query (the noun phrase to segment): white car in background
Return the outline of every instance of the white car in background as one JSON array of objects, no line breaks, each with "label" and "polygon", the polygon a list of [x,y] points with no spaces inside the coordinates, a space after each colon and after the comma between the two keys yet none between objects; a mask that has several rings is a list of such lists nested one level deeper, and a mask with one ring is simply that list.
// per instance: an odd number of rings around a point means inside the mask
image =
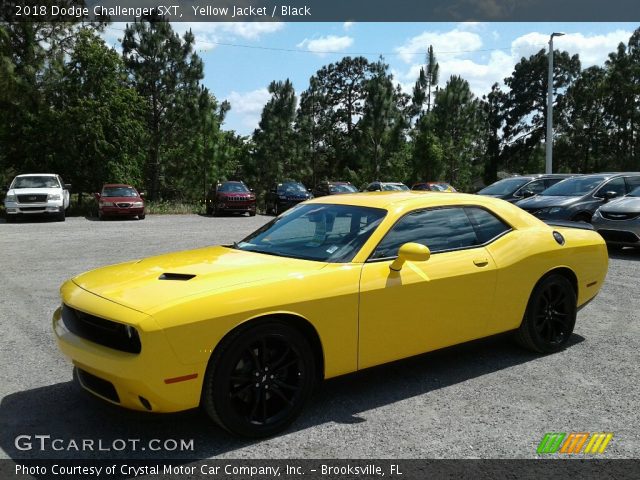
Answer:
[{"label": "white car in background", "polygon": [[11,183],[4,202],[7,223],[13,222],[20,215],[54,215],[58,221],[65,221],[65,212],[70,203],[70,184],[65,184],[60,176],[56,174],[26,174],[16,176]]}]

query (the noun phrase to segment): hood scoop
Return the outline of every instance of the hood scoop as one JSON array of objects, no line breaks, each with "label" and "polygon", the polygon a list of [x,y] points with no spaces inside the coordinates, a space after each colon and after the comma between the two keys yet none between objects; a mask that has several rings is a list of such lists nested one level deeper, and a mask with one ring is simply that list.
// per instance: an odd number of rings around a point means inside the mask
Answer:
[{"label": "hood scoop", "polygon": [[183,281],[187,281],[195,277],[197,275],[192,274],[170,273],[164,273],[157,278],[160,280],[166,280]]}]

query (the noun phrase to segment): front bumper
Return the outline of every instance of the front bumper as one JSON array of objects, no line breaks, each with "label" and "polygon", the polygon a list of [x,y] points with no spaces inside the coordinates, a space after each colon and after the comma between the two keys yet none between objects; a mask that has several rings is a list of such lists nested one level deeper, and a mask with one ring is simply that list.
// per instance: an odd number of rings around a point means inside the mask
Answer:
[{"label": "front bumper", "polygon": [[226,202],[220,202],[217,206],[218,210],[222,211],[237,212],[256,212],[256,205],[255,201],[251,202],[240,202],[228,201]]},{"label": "front bumper", "polygon": [[63,202],[60,200],[56,201],[52,200],[47,202],[35,203],[5,202],[4,205],[6,214],[11,215],[33,215],[52,214],[56,215],[61,213],[64,209]]},{"label": "front bumper", "polygon": [[104,206],[99,208],[101,214],[105,216],[136,216],[144,214],[144,207],[120,207],[114,206],[112,207]]},{"label": "front bumper", "polygon": [[[66,303],[76,309],[106,318],[110,320],[114,317],[129,320],[128,324],[135,326],[139,334],[142,347],[140,354],[124,352],[89,341],[69,331],[62,320],[61,307],[55,311],[53,317],[53,328],[58,346],[64,355],[70,358],[78,373],[79,383],[84,389],[108,402],[133,410],[160,412],[174,412],[194,408],[199,405],[201,388],[206,364],[186,365],[180,361],[166,339],[164,331],[157,328],[151,317],[106,300],[76,287],[69,286],[69,281],[63,288],[63,297]],[[70,297],[65,295],[65,290],[75,289]],[[102,311],[103,315],[95,314]]]},{"label": "front bumper", "polygon": [[611,220],[603,218],[598,212],[592,218],[592,224],[594,228],[605,240],[607,244],[614,245],[623,246],[640,247],[640,217],[628,220]]}]

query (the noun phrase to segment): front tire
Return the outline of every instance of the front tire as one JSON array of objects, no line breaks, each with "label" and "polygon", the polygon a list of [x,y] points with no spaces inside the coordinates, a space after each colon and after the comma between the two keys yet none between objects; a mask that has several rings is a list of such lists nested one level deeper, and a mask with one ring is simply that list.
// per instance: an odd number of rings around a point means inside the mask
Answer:
[{"label": "front tire", "polygon": [[516,339],[524,348],[540,353],[554,353],[563,349],[566,345],[574,329],[577,311],[577,304],[576,293],[570,281],[565,277],[559,274],[550,274],[542,279],[533,290],[521,325],[516,334]]},{"label": "front tire", "polygon": [[64,222],[66,217],[66,216],[64,208],[61,208],[61,209],[57,215],[56,217],[57,221],[62,222]]},{"label": "front tire", "polygon": [[281,322],[269,322],[233,333],[219,345],[211,359],[204,379],[202,395],[202,406],[209,416],[223,428],[236,435],[253,438],[268,437],[286,429],[300,413],[310,396],[316,381],[316,366],[309,342],[299,331]]}]

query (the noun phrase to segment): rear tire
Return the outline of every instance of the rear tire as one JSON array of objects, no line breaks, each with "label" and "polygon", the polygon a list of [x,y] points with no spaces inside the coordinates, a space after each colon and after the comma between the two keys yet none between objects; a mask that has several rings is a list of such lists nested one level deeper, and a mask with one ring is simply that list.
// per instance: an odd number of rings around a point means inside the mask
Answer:
[{"label": "rear tire", "polygon": [[300,413],[312,393],[316,380],[316,367],[310,344],[299,331],[281,322],[271,321],[246,329],[241,329],[222,341],[210,359],[203,383],[202,406],[211,419],[228,431],[239,436],[258,438],[271,436],[287,428]]},{"label": "rear tire", "polygon": [[522,323],[516,333],[516,339],[521,346],[538,353],[552,353],[562,350],[567,343],[574,329],[577,310],[577,304],[576,293],[570,281],[562,275],[553,273],[540,280],[534,289],[529,300]]}]

